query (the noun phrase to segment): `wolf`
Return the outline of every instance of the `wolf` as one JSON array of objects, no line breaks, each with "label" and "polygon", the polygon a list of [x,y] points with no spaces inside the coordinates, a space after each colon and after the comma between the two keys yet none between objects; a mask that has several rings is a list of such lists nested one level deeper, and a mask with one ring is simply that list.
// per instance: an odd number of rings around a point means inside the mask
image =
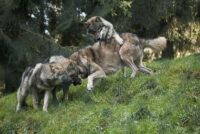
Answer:
[{"label": "wolf", "polygon": [[43,111],[47,112],[47,109],[49,101],[50,96],[53,89],[57,86],[64,83],[68,84],[70,80],[71,81],[73,82],[74,78],[76,78],[79,76],[77,75],[76,74],[76,67],[72,66],[73,62],[71,64],[70,60],[64,64],[56,63],[48,63],[44,64],[40,63],[36,64],[35,67],[28,67],[24,72],[22,75],[22,77],[20,85],[17,92],[17,106],[16,111],[19,111],[23,104],[25,104],[26,98],[28,94],[28,93],[32,91],[33,103],[33,107],[37,109],[38,108],[39,100],[39,92],[45,92],[44,99]]},{"label": "wolf", "polygon": [[[116,72],[121,69],[123,72],[123,76],[126,77],[126,66],[130,67],[132,71],[131,78],[134,78],[138,71],[139,71],[152,75],[153,71],[142,64],[143,56],[143,49],[147,47],[151,48],[156,51],[160,51],[164,49],[166,47],[167,41],[165,37],[160,37],[153,39],[144,39],[140,38],[136,35],[131,33],[123,33],[119,36],[123,39],[124,42],[122,46],[113,38],[107,41],[102,41],[101,44],[97,42],[90,46],[88,46],[72,54],[69,58],[74,64],[78,68],[78,72],[76,73],[80,74],[81,78],[88,78],[87,89],[87,90],[91,90],[93,89],[95,84],[98,79],[101,79],[106,77],[106,75],[114,74]],[[94,26],[95,28],[95,24],[93,21],[88,21]]]},{"label": "wolf", "polygon": [[[72,81],[69,81],[68,79],[68,83],[63,83],[60,85],[55,87],[52,92],[53,96],[53,103],[56,104],[58,103],[58,100],[56,94],[57,94],[57,90],[59,89],[63,89],[63,100],[67,101],[68,99],[68,95],[69,87],[72,83],[74,86],[79,85],[82,83],[81,79],[78,75],[78,77]],[[67,63],[69,59],[68,59],[61,55],[57,55],[59,56],[52,56],[44,60],[43,64],[46,63],[59,63],[63,64]]]},{"label": "wolf", "polygon": [[[112,24],[103,18],[99,16],[95,16],[91,18],[86,22],[84,24],[89,27],[88,28],[89,32],[95,31],[94,32],[96,33],[94,37],[95,40],[99,40],[100,42],[102,41],[106,41],[112,38],[112,37],[115,38],[116,41],[121,45],[123,44],[123,40],[115,30]],[[94,21],[95,26],[90,24],[93,23]],[[96,32],[97,31],[99,32]]]}]

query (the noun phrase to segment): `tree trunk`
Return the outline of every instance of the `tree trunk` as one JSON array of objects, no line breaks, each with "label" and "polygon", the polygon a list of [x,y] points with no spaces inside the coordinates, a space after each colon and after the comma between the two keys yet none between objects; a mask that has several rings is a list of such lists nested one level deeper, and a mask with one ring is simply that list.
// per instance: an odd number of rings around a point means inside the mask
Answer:
[{"label": "tree trunk", "polygon": [[169,41],[167,43],[167,47],[166,48],[162,53],[162,58],[174,58],[174,54],[173,43]]}]

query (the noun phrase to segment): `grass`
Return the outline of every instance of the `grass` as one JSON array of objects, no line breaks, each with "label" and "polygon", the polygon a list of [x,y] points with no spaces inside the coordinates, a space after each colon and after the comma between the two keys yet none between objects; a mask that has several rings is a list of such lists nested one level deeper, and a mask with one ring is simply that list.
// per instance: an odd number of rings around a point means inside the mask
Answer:
[{"label": "grass", "polygon": [[[23,133],[28,134],[36,133],[41,134],[72,134],[76,133],[81,134],[98,133],[125,134],[123,133],[138,134],[159,134],[163,133],[170,134],[188,134],[192,133],[196,134],[200,134],[200,55],[191,56],[172,60],[162,60],[152,62],[146,65],[154,71],[154,75],[152,76],[140,73],[133,79],[129,78],[131,71],[127,70],[128,78],[122,78],[122,71],[110,76],[105,79],[98,82],[93,92],[86,92],[86,88],[87,80],[84,80],[82,85],[74,87],[75,86],[70,87],[69,102],[61,102],[55,106],[51,104],[48,109],[48,113],[42,112],[42,107],[38,110],[34,110],[32,107],[32,103],[31,96],[28,97],[28,104],[29,106],[18,113],[15,112],[16,104],[16,92],[0,98],[0,133],[11,134],[19,134]],[[61,101],[62,92],[58,92],[58,96]]]}]

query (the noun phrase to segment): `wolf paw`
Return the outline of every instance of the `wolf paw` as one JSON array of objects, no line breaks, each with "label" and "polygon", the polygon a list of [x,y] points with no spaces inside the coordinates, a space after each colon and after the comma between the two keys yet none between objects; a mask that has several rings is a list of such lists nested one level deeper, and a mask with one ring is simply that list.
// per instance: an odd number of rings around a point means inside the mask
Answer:
[{"label": "wolf paw", "polygon": [[47,108],[43,108],[44,113],[45,112],[48,112]]},{"label": "wolf paw", "polygon": [[90,91],[93,89],[93,85],[92,84],[88,84],[87,86],[87,90]]},{"label": "wolf paw", "polygon": [[123,45],[124,42],[122,38],[116,38],[119,40],[117,40],[120,45]]}]

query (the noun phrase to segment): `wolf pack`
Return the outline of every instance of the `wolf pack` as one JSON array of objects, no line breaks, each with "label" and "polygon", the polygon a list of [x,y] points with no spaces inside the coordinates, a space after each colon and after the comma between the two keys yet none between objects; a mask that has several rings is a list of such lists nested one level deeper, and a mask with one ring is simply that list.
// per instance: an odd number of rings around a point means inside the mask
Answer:
[{"label": "wolf pack", "polygon": [[18,112],[22,107],[27,105],[26,103],[26,99],[29,93],[32,93],[32,101],[34,109],[38,109],[42,99],[44,98],[43,111],[47,112],[49,101],[52,94],[53,98],[53,103],[59,103],[56,95],[58,89],[63,89],[63,100],[68,101],[68,96],[69,86],[72,84],[76,86],[82,84],[82,79],[86,78],[88,79],[87,86],[87,90],[90,91],[94,88],[95,85],[98,80],[104,78],[108,75],[113,74],[120,70],[122,70],[124,78],[126,75],[126,67],[130,67],[132,71],[131,78],[134,78],[139,71],[143,72],[152,76],[153,72],[150,68],[145,67],[142,62],[143,58],[143,49],[148,47],[156,51],[161,51],[165,49],[167,44],[167,41],[165,37],[158,37],[154,39],[144,39],[140,38],[136,35],[131,33],[126,33],[118,34],[111,23],[103,18],[99,16],[94,16],[87,20],[84,24],[87,28],[87,31],[96,42],[92,45],[90,45],[78,51],[73,53],[69,58],[62,56],[52,56],[40,63],[37,63],[35,66],[29,67],[23,72],[20,85],[17,92],[17,104],[16,111]]}]

